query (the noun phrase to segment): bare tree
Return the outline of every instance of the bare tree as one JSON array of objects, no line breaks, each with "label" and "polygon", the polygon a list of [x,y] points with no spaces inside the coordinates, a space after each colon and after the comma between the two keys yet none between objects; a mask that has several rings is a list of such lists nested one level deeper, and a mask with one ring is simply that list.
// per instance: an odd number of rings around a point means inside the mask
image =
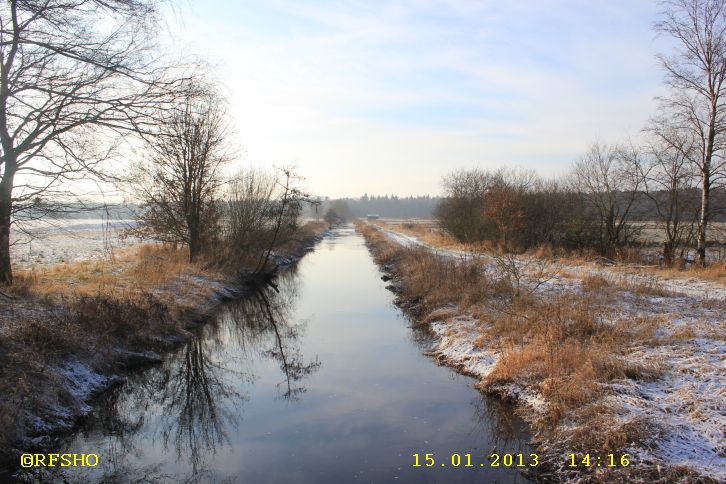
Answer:
[{"label": "bare tree", "polygon": [[348,204],[345,200],[337,199],[339,200],[332,200],[326,203],[326,215],[331,209],[338,219],[331,222],[328,217],[324,219],[330,223],[343,223],[352,218],[353,216],[350,208]]},{"label": "bare tree", "polygon": [[271,236],[268,246],[254,270],[255,273],[261,273],[266,270],[273,251],[280,243],[285,241],[297,231],[299,219],[304,203],[312,203],[312,197],[298,186],[305,179],[292,168],[288,167],[279,167],[280,177],[276,182],[278,194],[272,213]]},{"label": "bare tree", "polygon": [[251,169],[241,172],[231,180],[226,199],[223,204],[222,225],[227,259],[234,263],[249,268],[267,284],[276,270],[276,265],[270,265],[275,250],[299,236],[299,221],[305,204],[319,205],[320,201],[313,198],[299,186],[304,179],[291,168],[280,167],[274,173]]},{"label": "bare tree", "polygon": [[699,170],[701,198],[697,243],[698,262],[705,265],[706,259],[707,229],[712,214],[710,194],[715,185],[723,180],[726,164],[723,154],[726,129],[726,106],[723,101],[726,76],[726,0],[668,0],[662,2],[664,9],[660,20],[655,25],[655,30],[675,40],[680,48],[674,56],[659,55],[659,60],[666,74],[666,82],[670,90],[669,94],[661,99],[661,121],[666,120],[672,129],[654,131],[674,149],[679,150],[679,143],[669,137],[670,133],[685,131],[696,141],[695,150],[680,152]]},{"label": "bare tree", "polygon": [[238,262],[247,262],[249,266],[257,264],[262,254],[269,244],[271,238],[270,229],[274,215],[277,181],[274,174],[254,169],[250,169],[240,172],[233,177],[228,187],[227,199],[224,205],[223,222],[223,232],[230,258]]},{"label": "bare tree", "polygon": [[469,242],[495,241],[504,251],[520,251],[543,245],[576,248],[592,246],[597,237],[590,218],[591,213],[586,213],[581,194],[568,183],[541,179],[534,171],[504,168],[491,171],[478,169],[455,171],[444,178],[445,197],[437,206],[436,215],[441,227],[462,241]]},{"label": "bare tree", "polygon": [[444,177],[443,182],[444,191],[446,196],[437,207],[435,215],[441,227],[462,241],[467,242],[472,242],[484,240],[490,235],[483,216],[485,208],[485,197],[490,188],[494,185],[495,176],[492,172],[477,168],[469,170],[460,170],[454,171]]},{"label": "bare tree", "polygon": [[335,209],[331,207],[326,210],[324,217],[324,219],[331,227],[336,224],[342,223],[345,220],[338,213]]},{"label": "bare tree", "polygon": [[194,261],[217,226],[220,211],[216,197],[222,184],[221,169],[232,157],[228,147],[228,130],[222,100],[211,88],[193,88],[179,109],[170,111],[161,126],[161,133],[150,142],[152,152],[150,160],[139,167],[137,187],[146,209],[140,216],[138,234],[159,240],[184,244],[189,247],[189,260]]},{"label": "bare tree", "polygon": [[673,264],[678,248],[685,249],[694,239],[699,210],[695,186],[697,174],[689,160],[695,146],[694,141],[682,133],[668,132],[667,136],[668,142],[659,137],[647,147],[648,157],[643,174],[644,179],[643,190],[646,196],[651,200],[658,224],[664,236],[663,249],[663,259],[665,264],[669,266]]},{"label": "bare tree", "polygon": [[522,257],[510,252],[501,252],[493,256],[496,278],[506,282],[510,288],[512,301],[513,300],[522,296],[522,289],[525,289],[525,296],[529,296],[533,294],[542,286],[551,280],[559,273],[560,269],[558,265],[544,258],[530,257]]},{"label": "bare tree", "polygon": [[154,55],[153,35],[156,12],[156,0],[5,0],[0,8],[0,283],[12,283],[10,252],[10,228],[16,208],[49,192],[57,197],[64,186],[79,178],[103,174],[103,162],[109,159],[121,133],[141,132],[153,129],[153,113],[173,100],[178,90],[169,69],[162,66],[159,57]]},{"label": "bare tree", "polygon": [[599,224],[599,244],[602,255],[612,257],[617,249],[631,238],[630,218],[642,184],[641,158],[633,147],[621,147],[595,143],[582,158],[575,163],[573,169],[573,180],[574,190],[580,193]]},{"label": "bare tree", "polygon": [[525,229],[528,207],[528,194],[535,184],[538,178],[534,171],[507,169],[500,169],[493,173],[493,182],[487,191],[484,201],[484,210],[483,214],[490,222],[495,236],[499,238],[500,247],[507,252],[515,248],[513,243],[516,235]]}]

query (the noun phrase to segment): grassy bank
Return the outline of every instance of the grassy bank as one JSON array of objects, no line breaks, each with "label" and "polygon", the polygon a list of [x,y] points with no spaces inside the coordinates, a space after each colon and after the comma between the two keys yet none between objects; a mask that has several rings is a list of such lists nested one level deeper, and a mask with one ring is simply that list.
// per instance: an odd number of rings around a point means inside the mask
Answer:
[{"label": "grassy bank", "polygon": [[[405,247],[369,224],[358,224],[377,262],[391,277],[398,304],[411,315],[416,324],[427,325],[438,339],[432,353],[442,361],[476,377],[481,389],[517,403],[518,411],[531,425],[543,464],[537,476],[544,479],[582,479],[586,482],[694,482],[717,482],[722,477],[723,448],[720,437],[724,423],[718,411],[723,382],[717,362],[724,345],[724,311],[722,302],[705,300],[691,301],[698,309],[686,309],[689,301],[653,284],[636,283],[595,273],[577,277],[561,275],[562,268],[551,261],[542,264],[508,258],[491,258],[458,252],[437,253],[424,246]],[[630,465],[598,466],[594,456],[607,457],[628,454]],[[581,464],[584,454],[591,454],[592,466]],[[578,466],[570,467],[570,453],[576,454]]]},{"label": "grassy bank", "polygon": [[[682,279],[697,278],[716,282],[722,284],[726,284],[726,259],[717,260],[706,266],[677,264],[671,267],[661,266],[653,263],[653,255],[658,252],[653,250],[648,251],[646,246],[640,249],[632,248],[623,252],[622,257],[612,269],[623,271],[631,271],[636,269],[641,273],[645,273],[660,277]],[[431,247],[441,248],[458,251],[474,251],[484,253],[496,252],[496,245],[489,241],[484,241],[480,243],[463,243],[439,228],[435,220],[418,219],[420,220],[378,220],[370,223],[377,226],[414,237],[422,243]],[[554,249],[548,246],[541,246],[536,249],[530,250],[527,255],[538,257],[546,257],[558,260],[569,265],[585,265],[594,260],[598,261],[602,260],[594,251]]]},{"label": "grassy bank", "polygon": [[[0,450],[0,456],[7,466],[15,467],[17,453],[46,448],[51,445],[55,436],[74,427],[79,418],[89,411],[92,398],[122,380],[124,374],[137,368],[160,362],[162,353],[189,339],[194,328],[201,324],[223,300],[241,295],[246,284],[252,283],[253,275],[242,267],[221,267],[212,259],[189,263],[186,251],[163,245],[141,245],[125,249],[106,260],[61,264],[38,270],[28,270],[18,274],[14,285],[0,295]],[[297,235],[276,251],[276,258],[282,266],[298,260],[327,228],[326,224],[312,223],[302,227]]]}]

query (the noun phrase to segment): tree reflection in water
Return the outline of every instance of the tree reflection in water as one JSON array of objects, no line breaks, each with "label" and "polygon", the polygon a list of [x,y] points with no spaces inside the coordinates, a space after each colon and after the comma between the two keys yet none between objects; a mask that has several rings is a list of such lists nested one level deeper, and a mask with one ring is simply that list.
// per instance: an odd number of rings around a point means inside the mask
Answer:
[{"label": "tree reflection in water", "polygon": [[[298,342],[307,323],[304,321],[296,324],[291,321],[290,314],[294,299],[297,295],[296,286],[290,286],[291,277],[281,278],[282,291],[274,284],[257,290],[238,304],[228,306],[228,317],[244,330],[237,333],[246,335],[248,340],[254,341],[257,348],[265,348],[262,353],[277,360],[285,378],[278,386],[281,392],[281,397],[288,400],[298,400],[306,390],[300,383],[304,378],[317,370],[321,364],[317,357],[312,361],[305,364]],[[267,341],[271,335],[273,342]],[[248,324],[255,321],[260,324]]]},{"label": "tree reflection in water", "polygon": [[244,373],[234,371],[213,359],[214,352],[208,351],[209,339],[195,338],[186,346],[177,364],[169,371],[163,372],[164,376],[158,385],[152,385],[162,391],[148,397],[157,399],[163,410],[161,420],[160,431],[165,450],[174,445],[178,458],[187,457],[196,473],[200,469],[206,455],[215,454],[218,446],[228,442],[226,429],[236,427],[238,418],[235,410],[244,400],[244,396],[236,390],[231,383],[235,377],[245,379]]},{"label": "tree reflection in water", "polygon": [[247,397],[243,392],[243,386],[254,382],[255,377],[250,371],[252,358],[256,355],[278,361],[284,378],[280,385],[282,398],[294,401],[306,390],[301,381],[320,367],[317,357],[310,363],[304,362],[299,343],[306,321],[295,323],[291,318],[298,293],[294,270],[280,275],[277,285],[254,288],[245,298],[225,305],[208,325],[180,351],[167,357],[163,365],[131,378],[129,382],[103,402],[93,427],[107,433],[110,428],[114,436],[113,444],[106,449],[102,461],[108,465],[101,480],[105,482],[123,477],[139,482],[154,482],[167,479],[157,466],[134,469],[129,457],[141,455],[150,442],[136,441],[151,436],[153,448],[160,442],[165,451],[174,450],[179,462],[188,461],[192,472],[188,477],[174,476],[178,480],[198,480],[209,474],[207,459],[229,442],[228,432],[238,427]]},{"label": "tree reflection in water", "polygon": [[[167,356],[163,365],[130,377],[127,384],[115,390],[102,404],[85,437],[67,445],[65,449],[99,453],[100,463],[97,469],[42,469],[44,473],[66,473],[61,476],[46,474],[34,482],[237,482],[242,475],[256,477],[255,472],[263,472],[271,451],[295,451],[316,436],[304,433],[324,417],[320,435],[332,435],[338,431],[336,418],[349,418],[358,393],[325,403],[330,406],[305,405],[295,406],[303,411],[280,416],[280,407],[268,409],[266,399],[282,398],[293,403],[303,397],[307,377],[321,367],[318,358],[304,359],[300,346],[307,322],[296,320],[298,284],[293,270],[282,274],[275,285],[251,291],[245,298],[222,307],[212,322],[202,328],[199,335],[178,351]],[[410,411],[408,404],[397,396],[431,399],[431,406],[412,405],[418,412],[446,425],[452,421],[451,444],[483,449],[527,453],[526,436],[520,434],[520,422],[512,416],[512,408],[481,394],[473,395],[472,409],[461,411],[458,403],[429,393],[450,388],[461,398],[470,397],[471,380],[449,371],[449,379],[464,379],[462,383],[449,385],[435,377],[428,381],[429,372],[441,372],[417,359],[408,358],[406,350],[392,353],[402,355],[405,371],[390,378],[383,374],[382,383],[371,388],[371,399],[385,399],[392,393],[391,414],[374,415],[366,411],[367,400],[360,402],[361,418],[338,437],[354,436],[352,450],[358,442],[373,447],[380,441],[379,429],[388,429],[386,418]],[[424,352],[430,349],[431,335],[422,327],[404,333]],[[301,464],[291,471],[318,479],[316,453],[322,450],[310,445],[310,467]],[[381,332],[377,337],[386,339],[386,348],[363,348],[375,358],[378,351],[387,351],[391,342],[393,348],[410,348],[405,341],[398,345],[396,333]],[[408,430],[425,436],[431,429],[414,422],[396,420],[404,446]],[[332,371],[319,376],[321,392],[341,383]],[[242,462],[252,446],[259,447],[260,462]],[[401,374],[415,383],[400,390],[418,392],[395,394]],[[278,382],[276,395],[263,386],[253,387],[257,377],[258,372],[261,383]],[[340,462],[343,466],[348,458],[354,466],[361,454],[351,455],[341,449]],[[246,410],[262,419],[243,426],[241,420]],[[361,371],[357,362],[341,368],[352,372]],[[376,457],[385,465],[389,457],[383,449]],[[289,423],[304,424],[303,432],[299,432]],[[390,325],[392,318],[384,314],[383,322]],[[255,400],[254,404],[245,405],[252,394]],[[380,305],[389,304],[388,299],[382,299]],[[347,331],[341,324],[336,330]]]}]

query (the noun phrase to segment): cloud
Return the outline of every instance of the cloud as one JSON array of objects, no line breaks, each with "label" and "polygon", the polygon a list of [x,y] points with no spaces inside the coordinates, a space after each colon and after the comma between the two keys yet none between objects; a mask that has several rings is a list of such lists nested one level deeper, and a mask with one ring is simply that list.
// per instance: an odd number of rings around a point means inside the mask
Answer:
[{"label": "cloud", "polygon": [[385,2],[363,1],[298,2],[291,0],[272,0],[265,2],[221,2],[189,7],[190,20],[175,27],[175,36],[193,50],[220,61],[218,76],[230,91],[231,105],[250,164],[297,163],[316,192],[332,195],[395,192],[403,194],[437,192],[440,174],[460,166],[514,164],[536,168],[545,173],[559,173],[594,139],[609,141],[636,134],[653,111],[652,97],[659,92],[661,76],[655,64],[653,38],[650,27],[656,12],[651,1],[577,1],[461,2],[452,0]]}]

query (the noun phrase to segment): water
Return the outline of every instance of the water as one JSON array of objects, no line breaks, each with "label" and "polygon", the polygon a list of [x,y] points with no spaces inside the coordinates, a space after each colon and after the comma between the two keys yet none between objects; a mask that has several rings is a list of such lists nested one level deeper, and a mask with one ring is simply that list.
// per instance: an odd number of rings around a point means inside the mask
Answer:
[{"label": "water", "polygon": [[[481,467],[492,450],[530,455],[525,435],[509,407],[472,389],[473,380],[438,365],[424,353],[431,343],[424,332],[413,330],[392,300],[360,236],[349,227],[338,230],[278,280],[278,293],[272,287],[223,307],[214,321],[204,327],[199,337],[166,359],[163,365],[133,376],[100,404],[89,424],[58,452],[93,453],[99,456],[98,467],[66,469],[62,477],[72,482],[212,482],[284,483],[407,482],[524,482],[516,469]],[[472,454],[473,467],[451,467],[451,454]],[[427,452],[435,455],[434,467],[412,467],[416,452],[424,465]]]}]

